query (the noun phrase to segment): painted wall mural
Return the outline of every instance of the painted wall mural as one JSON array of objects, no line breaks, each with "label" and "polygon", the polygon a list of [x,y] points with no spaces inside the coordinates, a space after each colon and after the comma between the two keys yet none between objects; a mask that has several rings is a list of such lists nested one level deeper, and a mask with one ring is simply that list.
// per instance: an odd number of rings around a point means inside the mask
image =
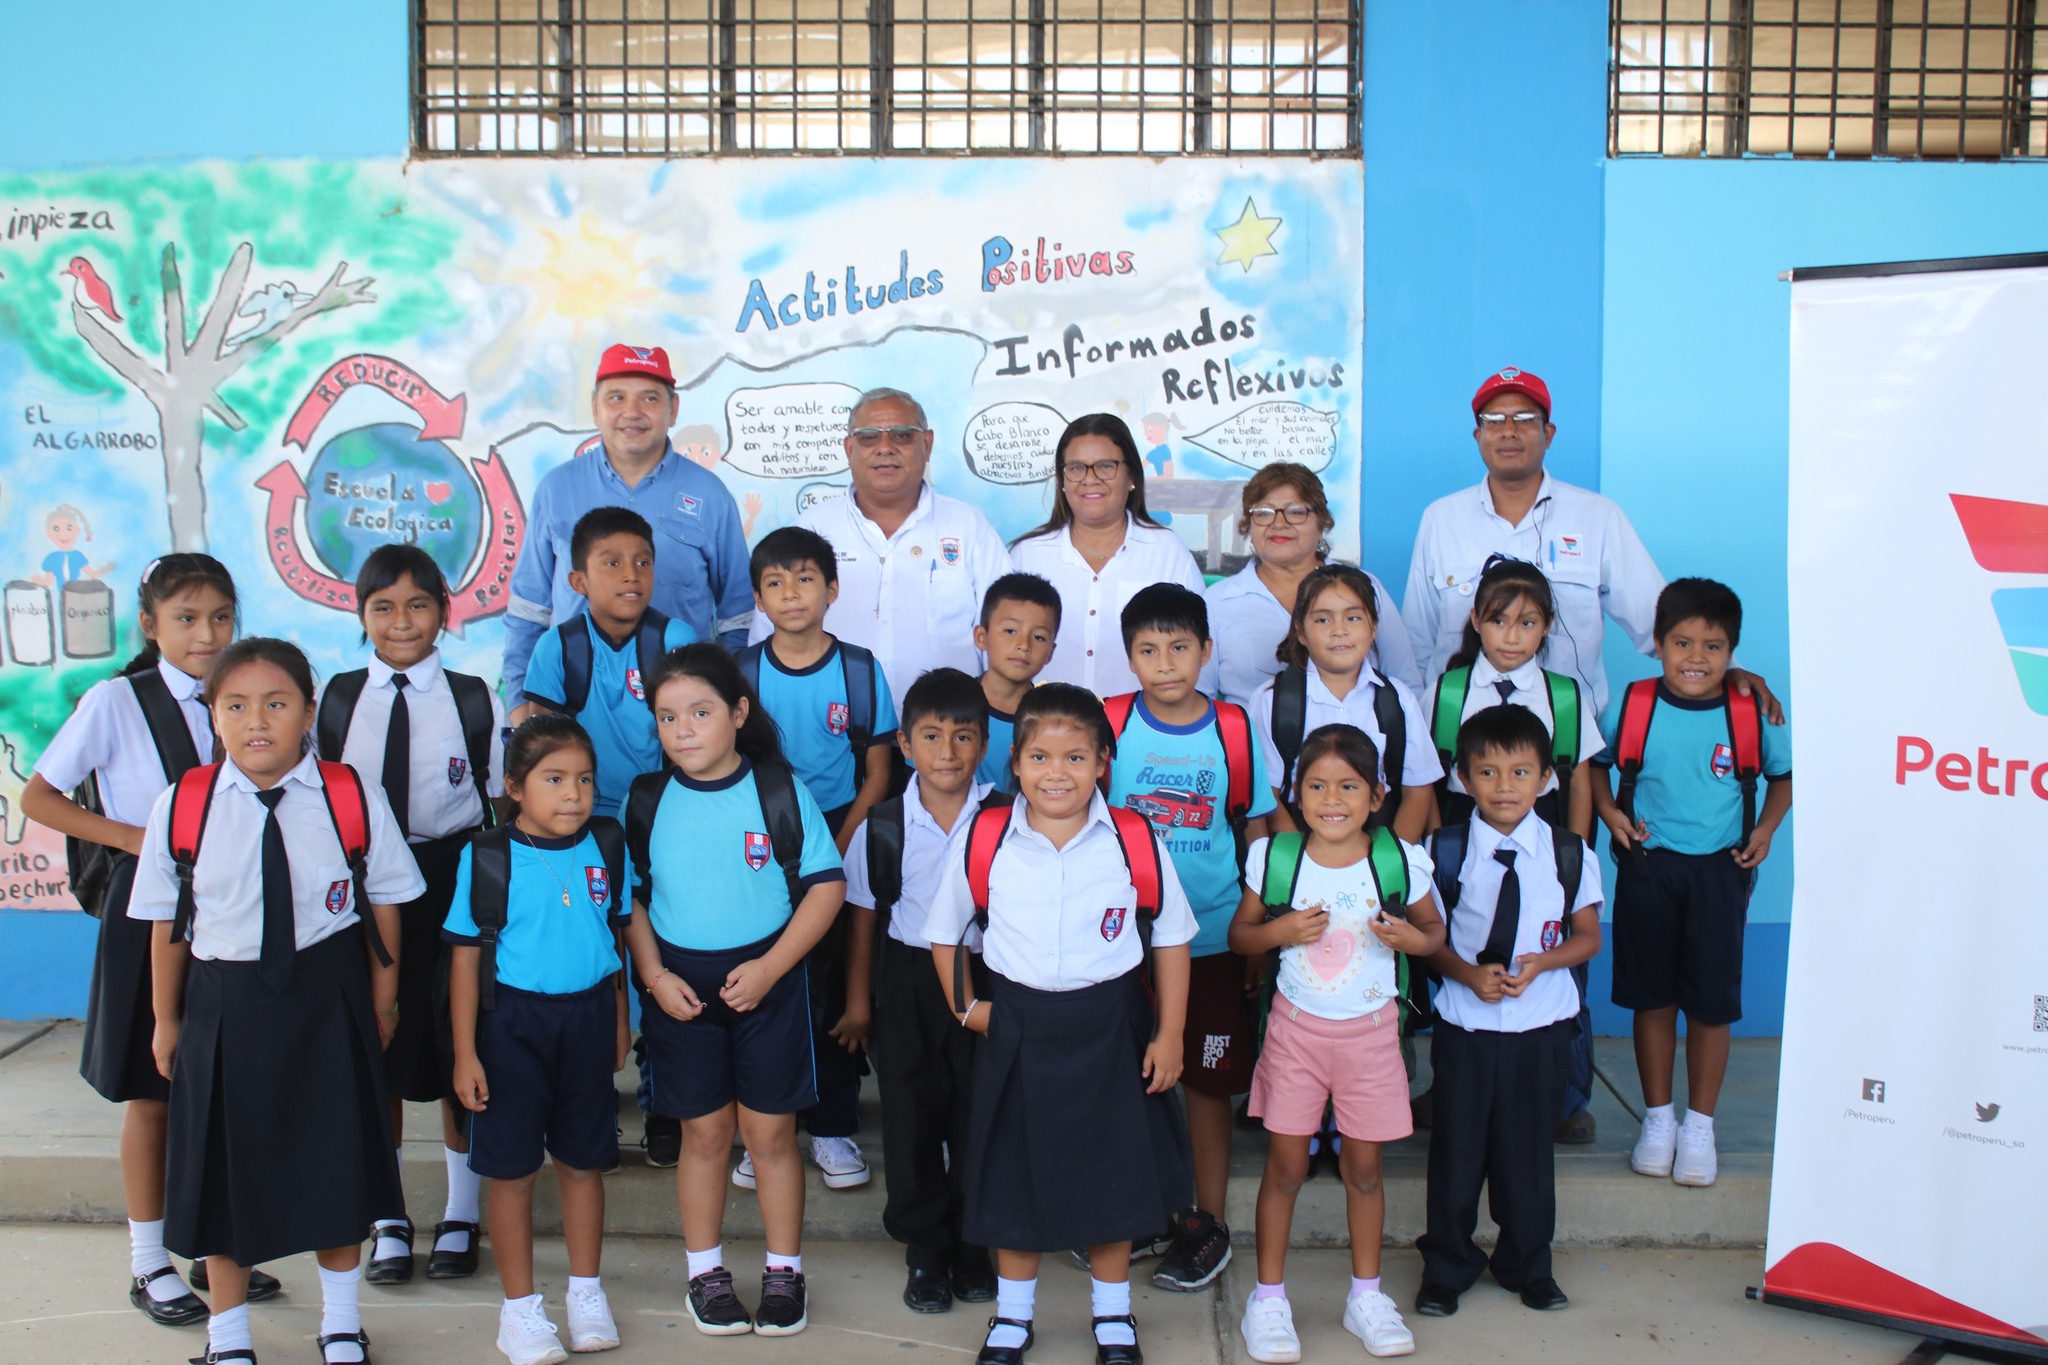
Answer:
[{"label": "painted wall mural", "polygon": [[977,503],[1007,537],[1039,523],[1050,505],[1052,442],[1070,417],[1106,409],[1126,418],[1148,462],[1148,500],[1214,573],[1243,563],[1234,517],[1241,482],[1267,461],[1296,459],[1321,472],[1333,495],[1338,555],[1357,556],[1363,308],[1362,175],[1357,162],[833,161],[200,164],[0,178],[0,362],[0,907],[70,909],[60,840],[20,818],[18,795],[35,758],[80,694],[139,648],[133,584],[152,558],[173,548],[222,557],[241,585],[243,628],[297,639],[324,672],[362,663],[351,582],[369,548],[402,539],[431,552],[457,589],[447,649],[453,665],[496,677],[506,588],[523,534],[525,495],[548,470],[593,446],[589,376],[599,350],[616,339],[668,348],[682,389],[675,447],[729,484],[753,539],[849,482],[840,439],[851,398],[884,383],[918,395],[937,435],[931,474],[940,489]]}]

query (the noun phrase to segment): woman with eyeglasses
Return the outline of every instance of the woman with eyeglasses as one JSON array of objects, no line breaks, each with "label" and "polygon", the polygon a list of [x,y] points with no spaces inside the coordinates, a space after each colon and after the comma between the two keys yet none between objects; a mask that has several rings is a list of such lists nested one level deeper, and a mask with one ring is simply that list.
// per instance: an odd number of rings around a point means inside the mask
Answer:
[{"label": "woman with eyeglasses", "polygon": [[1128,426],[1114,414],[1098,413],[1077,418],[1068,425],[1056,445],[1054,505],[1048,521],[1012,544],[1011,558],[1017,570],[1046,577],[1060,593],[1063,609],[1052,658],[1037,680],[1075,683],[1105,697],[1138,690],[1138,680],[1129,665],[1121,628],[1122,609],[1139,590],[1158,582],[1171,582],[1201,593],[1205,580],[1185,543],[1150,517],[1145,509],[1143,464]]},{"label": "woman with eyeglasses", "polygon": [[[1335,523],[1318,475],[1297,462],[1275,462],[1260,469],[1243,487],[1239,534],[1248,538],[1254,557],[1240,572],[1207,588],[1219,694],[1243,706],[1282,667],[1275,651],[1288,634],[1300,582],[1328,559],[1327,533]],[[1393,601],[1378,577],[1368,574],[1375,592],[1380,628],[1368,662],[1389,676],[1400,679],[1418,693],[1425,683]]]}]

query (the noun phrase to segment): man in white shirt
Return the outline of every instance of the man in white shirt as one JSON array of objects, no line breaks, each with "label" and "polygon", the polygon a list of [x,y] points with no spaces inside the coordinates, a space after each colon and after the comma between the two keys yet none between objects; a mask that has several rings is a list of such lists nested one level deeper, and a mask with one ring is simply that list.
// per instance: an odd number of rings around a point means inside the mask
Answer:
[{"label": "man in white shirt", "polygon": [[[1007,545],[981,512],[967,503],[935,492],[926,477],[935,439],[920,403],[899,389],[877,388],[860,395],[851,410],[844,444],[853,482],[849,494],[813,505],[799,516],[796,523],[825,537],[836,549],[839,596],[827,612],[825,627],[833,636],[870,649],[879,660],[900,714],[903,694],[922,672],[947,665],[978,676],[982,664],[972,639],[986,588],[1010,569]],[[767,619],[757,613],[749,639],[756,642],[773,633]]]}]

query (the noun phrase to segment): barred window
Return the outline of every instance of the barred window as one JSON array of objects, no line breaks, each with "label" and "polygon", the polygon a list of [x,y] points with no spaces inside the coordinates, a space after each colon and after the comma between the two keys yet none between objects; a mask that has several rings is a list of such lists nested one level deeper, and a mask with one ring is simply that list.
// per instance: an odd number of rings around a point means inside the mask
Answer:
[{"label": "barred window", "polygon": [[1610,155],[1987,159],[2048,156],[2048,8],[2033,0],[1611,0]]},{"label": "barred window", "polygon": [[413,0],[413,144],[419,155],[973,154],[1359,154],[1361,0],[689,0]]}]

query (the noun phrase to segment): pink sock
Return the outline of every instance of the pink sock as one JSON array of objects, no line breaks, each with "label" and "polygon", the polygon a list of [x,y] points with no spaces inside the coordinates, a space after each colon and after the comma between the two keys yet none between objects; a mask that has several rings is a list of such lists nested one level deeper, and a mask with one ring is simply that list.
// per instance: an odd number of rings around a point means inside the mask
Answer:
[{"label": "pink sock", "polygon": [[1351,1280],[1350,1296],[1355,1297],[1362,1294],[1378,1292],[1381,1284],[1380,1277],[1376,1276],[1368,1279],[1360,1278],[1354,1276]]},{"label": "pink sock", "polygon": [[1256,1283],[1253,1296],[1253,1300],[1273,1299],[1277,1298],[1284,1299],[1286,1295],[1284,1283],[1275,1285],[1270,1285],[1263,1283]]}]

